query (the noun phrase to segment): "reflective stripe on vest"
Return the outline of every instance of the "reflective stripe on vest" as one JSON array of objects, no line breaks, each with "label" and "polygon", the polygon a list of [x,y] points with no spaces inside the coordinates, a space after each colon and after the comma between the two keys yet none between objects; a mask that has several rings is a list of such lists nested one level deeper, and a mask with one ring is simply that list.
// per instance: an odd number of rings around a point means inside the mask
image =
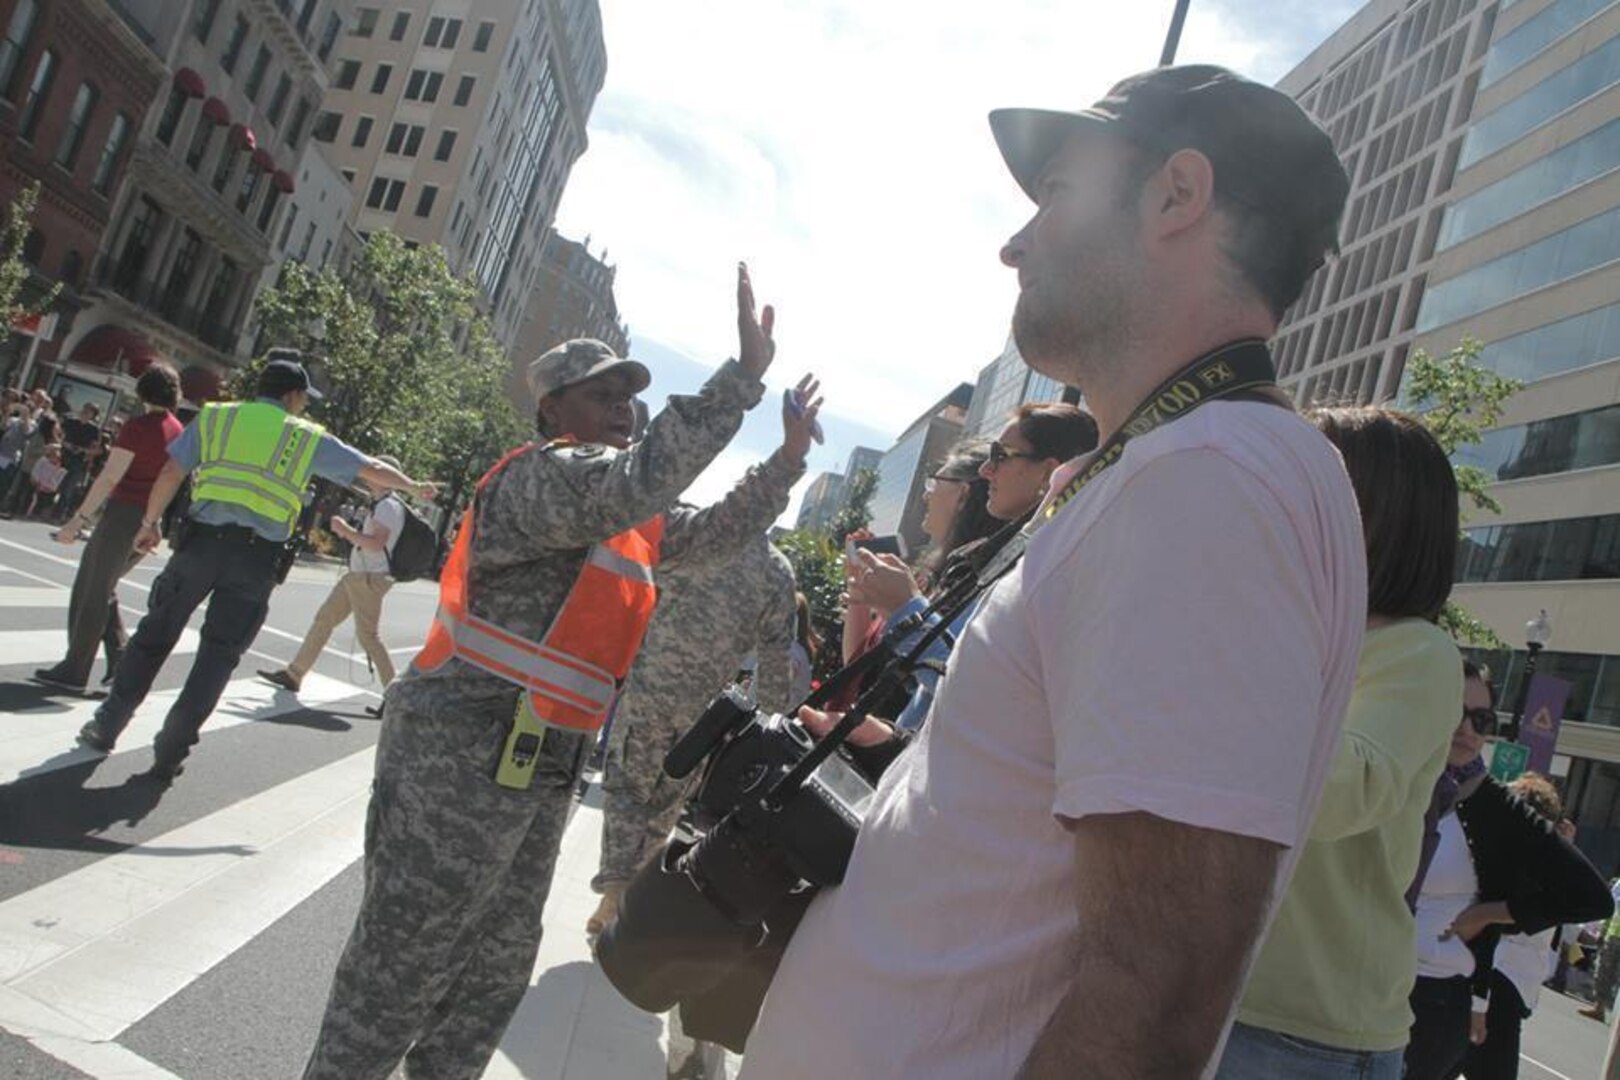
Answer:
[{"label": "reflective stripe on vest", "polygon": [[293,415],[274,405],[253,402],[206,405],[197,418],[200,454],[192,499],[235,504],[291,530],[302,509],[302,498],[313,471],[314,459],[324,430],[319,425]]},{"label": "reflective stripe on vest", "polygon": [[440,604],[425,646],[413,663],[423,671],[436,670],[453,657],[524,689],[536,717],[555,726],[592,733],[603,725],[618,685],[627,674],[644,637],[657,597],[652,575],[659,558],[664,524],[660,516],[591,547],[574,583],[542,640],[536,643],[471,613],[468,594],[477,499],[487,483],[516,457],[537,448],[532,444],[508,454],[481,479],[440,578]]}]

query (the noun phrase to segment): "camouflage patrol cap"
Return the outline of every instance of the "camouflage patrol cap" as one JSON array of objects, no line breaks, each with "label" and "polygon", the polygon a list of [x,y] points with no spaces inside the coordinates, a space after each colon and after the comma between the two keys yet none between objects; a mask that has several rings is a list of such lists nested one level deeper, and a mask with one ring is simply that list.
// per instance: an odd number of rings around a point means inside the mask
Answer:
[{"label": "camouflage patrol cap", "polygon": [[617,356],[609,346],[599,340],[583,338],[562,343],[530,362],[528,369],[528,383],[536,401],[565,388],[611,371],[621,371],[629,377],[633,393],[640,393],[650,385],[651,375],[647,368],[639,362]]}]

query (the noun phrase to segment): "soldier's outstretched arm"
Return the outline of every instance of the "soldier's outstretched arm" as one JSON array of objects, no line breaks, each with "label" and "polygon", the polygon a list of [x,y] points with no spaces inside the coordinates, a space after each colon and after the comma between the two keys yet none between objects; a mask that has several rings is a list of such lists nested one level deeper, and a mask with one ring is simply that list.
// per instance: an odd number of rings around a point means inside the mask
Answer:
[{"label": "soldier's outstretched arm", "polygon": [[740,482],[718,502],[699,510],[674,509],[667,515],[663,551],[664,559],[708,559],[733,554],[743,543],[768,528],[786,508],[792,487],[805,471],[805,458],[818,427],[817,416],[823,400],[817,396],[819,384],[812,375],[805,375],[783,407],[783,442],[764,463],[750,468]]},{"label": "soldier's outstretched arm", "polygon": [[[649,424],[642,441],[621,453],[599,446],[560,447],[544,451],[499,477],[497,483],[523,486],[516,500],[502,500],[506,506],[521,507],[523,532],[536,548],[570,548],[587,546],[617,534],[667,510],[735,436],[745,411],[757,404],[764,392],[762,379],[774,356],[774,311],[768,304],[759,316],[746,267],[738,265],[738,298],[739,358],[724,364],[695,395],[673,395]],[[789,488],[796,473],[784,483]]]}]

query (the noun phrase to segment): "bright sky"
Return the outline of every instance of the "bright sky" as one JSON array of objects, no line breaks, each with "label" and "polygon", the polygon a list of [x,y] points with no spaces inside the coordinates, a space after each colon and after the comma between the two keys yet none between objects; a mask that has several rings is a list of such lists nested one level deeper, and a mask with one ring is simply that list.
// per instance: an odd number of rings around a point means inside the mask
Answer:
[{"label": "bright sky", "polygon": [[[585,237],[617,267],[616,298],[631,331],[633,352],[654,366],[653,404],[662,397],[658,357],[671,350],[709,368],[736,350],[731,277],[737,258],[750,262],[760,299],[778,305],[778,358],[770,380],[781,388],[809,369],[822,376],[831,414],[829,443],[811,456],[810,471],[839,470],[856,440],[885,449],[907,424],[958,381],[970,381],[1003,348],[1016,285],[996,253],[1032,209],[1002,167],[984,116],[998,106],[1082,107],[1101,97],[1115,80],[1156,63],[1174,2],[1079,0],[714,0],[676,5],[663,0],[601,0],[609,61],[606,84],[590,118],[590,148],[574,169],[557,220],[564,235]],[[1219,63],[1274,83],[1361,5],[1353,0],[1193,0],[1178,60]],[[775,413],[760,408],[730,451],[688,493],[696,501],[710,501],[780,438]]]}]

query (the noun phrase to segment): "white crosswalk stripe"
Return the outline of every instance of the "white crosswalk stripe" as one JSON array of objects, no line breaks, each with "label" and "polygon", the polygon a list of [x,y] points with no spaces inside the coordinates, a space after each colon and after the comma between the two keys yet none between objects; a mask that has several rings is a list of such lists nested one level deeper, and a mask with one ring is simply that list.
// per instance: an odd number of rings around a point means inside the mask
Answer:
[{"label": "white crosswalk stripe", "polygon": [[[68,633],[64,627],[33,630],[0,630],[0,662],[9,665],[46,665],[61,660],[67,651]],[[199,640],[197,632],[188,628],[174,649],[174,654],[189,655],[197,651]],[[62,608],[66,607],[67,591],[57,591],[63,599]],[[101,670],[98,663],[95,674],[99,678]]]},{"label": "white crosswalk stripe", "polygon": [[[78,699],[69,705],[11,711],[0,729],[0,784],[90,761],[100,755],[73,743],[79,728],[92,717],[100,702]],[[362,688],[315,673],[307,676],[297,697],[253,677],[231,681],[204,729],[204,735],[239,724],[271,718],[302,709],[348,699],[363,693]],[[119,741],[120,749],[148,745],[161,727],[167,711],[181,691],[177,688],[150,694],[140,706]]]}]

